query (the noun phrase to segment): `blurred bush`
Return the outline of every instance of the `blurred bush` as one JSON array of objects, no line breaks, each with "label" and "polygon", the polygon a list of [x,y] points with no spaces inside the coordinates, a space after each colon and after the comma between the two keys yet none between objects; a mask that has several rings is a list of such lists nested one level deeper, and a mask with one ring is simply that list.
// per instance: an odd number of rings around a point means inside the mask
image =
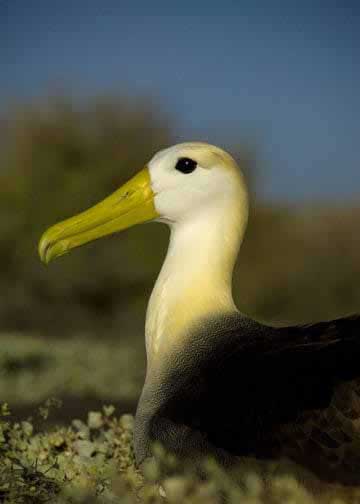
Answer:
[{"label": "blurred bush", "polygon": [[235,274],[235,296],[239,305],[244,311],[264,320],[282,323],[307,322],[334,318],[352,313],[360,313],[360,235],[358,231],[360,224],[360,209],[347,205],[340,207],[318,204],[299,209],[273,205],[258,204],[253,210]]},{"label": "blurred bush", "polygon": [[[45,268],[37,257],[37,243],[43,231],[49,226],[82,210],[110,193],[143,166],[153,153],[175,141],[172,125],[156,104],[148,100],[97,98],[75,103],[69,99],[56,97],[36,103],[14,107],[1,122],[0,181],[0,330],[41,330],[61,334],[70,334],[77,330],[107,333],[120,333],[124,336],[142,335],[146,303],[165,253],[168,233],[165,227],[152,224],[140,227],[107,239],[107,243],[94,243],[78,250]],[[241,309],[245,312],[265,320],[312,320],[331,317],[360,309],[359,210],[322,208],[297,210],[285,207],[256,203],[252,208],[249,227],[235,276],[235,296]],[[241,145],[235,145],[231,152],[241,152]],[[253,169],[247,171],[252,180]]]},{"label": "blurred bush", "polygon": [[0,288],[3,296],[0,311],[0,327],[23,329],[36,327],[70,331],[79,327],[86,328],[93,327],[94,322],[114,324],[114,307],[132,306],[148,287],[150,277],[160,264],[159,252],[165,239],[164,231],[156,226],[133,231],[131,239],[111,237],[106,245],[101,247],[91,245],[46,268],[40,264],[37,254],[37,243],[43,231],[49,226],[93,204],[113,191],[138,170],[158,149],[172,144],[172,134],[168,123],[155,106],[148,102],[97,98],[81,105],[75,105],[70,100],[57,98],[29,106],[18,107],[10,112],[6,122],[7,141],[3,148],[0,170]]}]

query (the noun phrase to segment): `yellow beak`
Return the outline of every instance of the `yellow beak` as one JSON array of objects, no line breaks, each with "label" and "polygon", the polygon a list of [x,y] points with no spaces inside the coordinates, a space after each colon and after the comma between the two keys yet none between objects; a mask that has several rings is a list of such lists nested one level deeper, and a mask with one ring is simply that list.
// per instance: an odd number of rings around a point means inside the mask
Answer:
[{"label": "yellow beak", "polygon": [[49,228],[42,236],[39,243],[39,254],[42,261],[47,264],[53,259],[65,254],[74,248],[89,242],[125,229],[140,223],[151,221],[159,216],[154,206],[154,194],[151,187],[151,182],[148,168],[146,167],[112,194],[102,201],[91,208],[73,217],[63,221]]}]

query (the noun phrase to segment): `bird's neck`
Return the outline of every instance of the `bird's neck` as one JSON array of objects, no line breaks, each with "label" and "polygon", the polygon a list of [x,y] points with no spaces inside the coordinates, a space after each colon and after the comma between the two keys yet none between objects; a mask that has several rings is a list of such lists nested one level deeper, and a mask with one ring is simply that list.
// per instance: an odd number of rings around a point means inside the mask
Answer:
[{"label": "bird's neck", "polygon": [[169,350],[174,340],[185,336],[193,324],[209,315],[220,314],[237,311],[232,296],[232,276],[235,263],[246,226],[247,213],[240,205],[239,201],[224,201],[205,211],[200,211],[196,217],[172,225],[168,252],[150,299],[147,311],[146,324],[146,342],[148,365]]}]

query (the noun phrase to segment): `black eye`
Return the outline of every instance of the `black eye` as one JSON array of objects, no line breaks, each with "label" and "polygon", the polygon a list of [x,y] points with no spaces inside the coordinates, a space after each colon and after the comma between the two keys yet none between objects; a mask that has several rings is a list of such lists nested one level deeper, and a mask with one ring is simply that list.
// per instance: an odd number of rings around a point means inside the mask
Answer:
[{"label": "black eye", "polygon": [[189,174],[195,170],[197,166],[197,162],[189,158],[184,158],[179,159],[176,164],[175,169],[185,174]]}]

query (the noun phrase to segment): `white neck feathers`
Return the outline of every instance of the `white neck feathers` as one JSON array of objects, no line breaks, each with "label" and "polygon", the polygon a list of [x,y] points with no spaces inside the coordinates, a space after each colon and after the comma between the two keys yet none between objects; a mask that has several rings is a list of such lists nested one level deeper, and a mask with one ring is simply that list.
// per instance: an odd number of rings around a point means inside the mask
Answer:
[{"label": "white neck feathers", "polygon": [[171,342],[185,334],[187,329],[196,321],[211,314],[232,312],[236,310],[232,295],[232,278],[233,270],[247,222],[247,202],[238,198],[220,198],[211,208],[207,207],[187,219],[171,225],[171,234],[168,252],[150,299],[147,311],[146,324],[146,346],[149,366],[153,359],[167,351]]}]

